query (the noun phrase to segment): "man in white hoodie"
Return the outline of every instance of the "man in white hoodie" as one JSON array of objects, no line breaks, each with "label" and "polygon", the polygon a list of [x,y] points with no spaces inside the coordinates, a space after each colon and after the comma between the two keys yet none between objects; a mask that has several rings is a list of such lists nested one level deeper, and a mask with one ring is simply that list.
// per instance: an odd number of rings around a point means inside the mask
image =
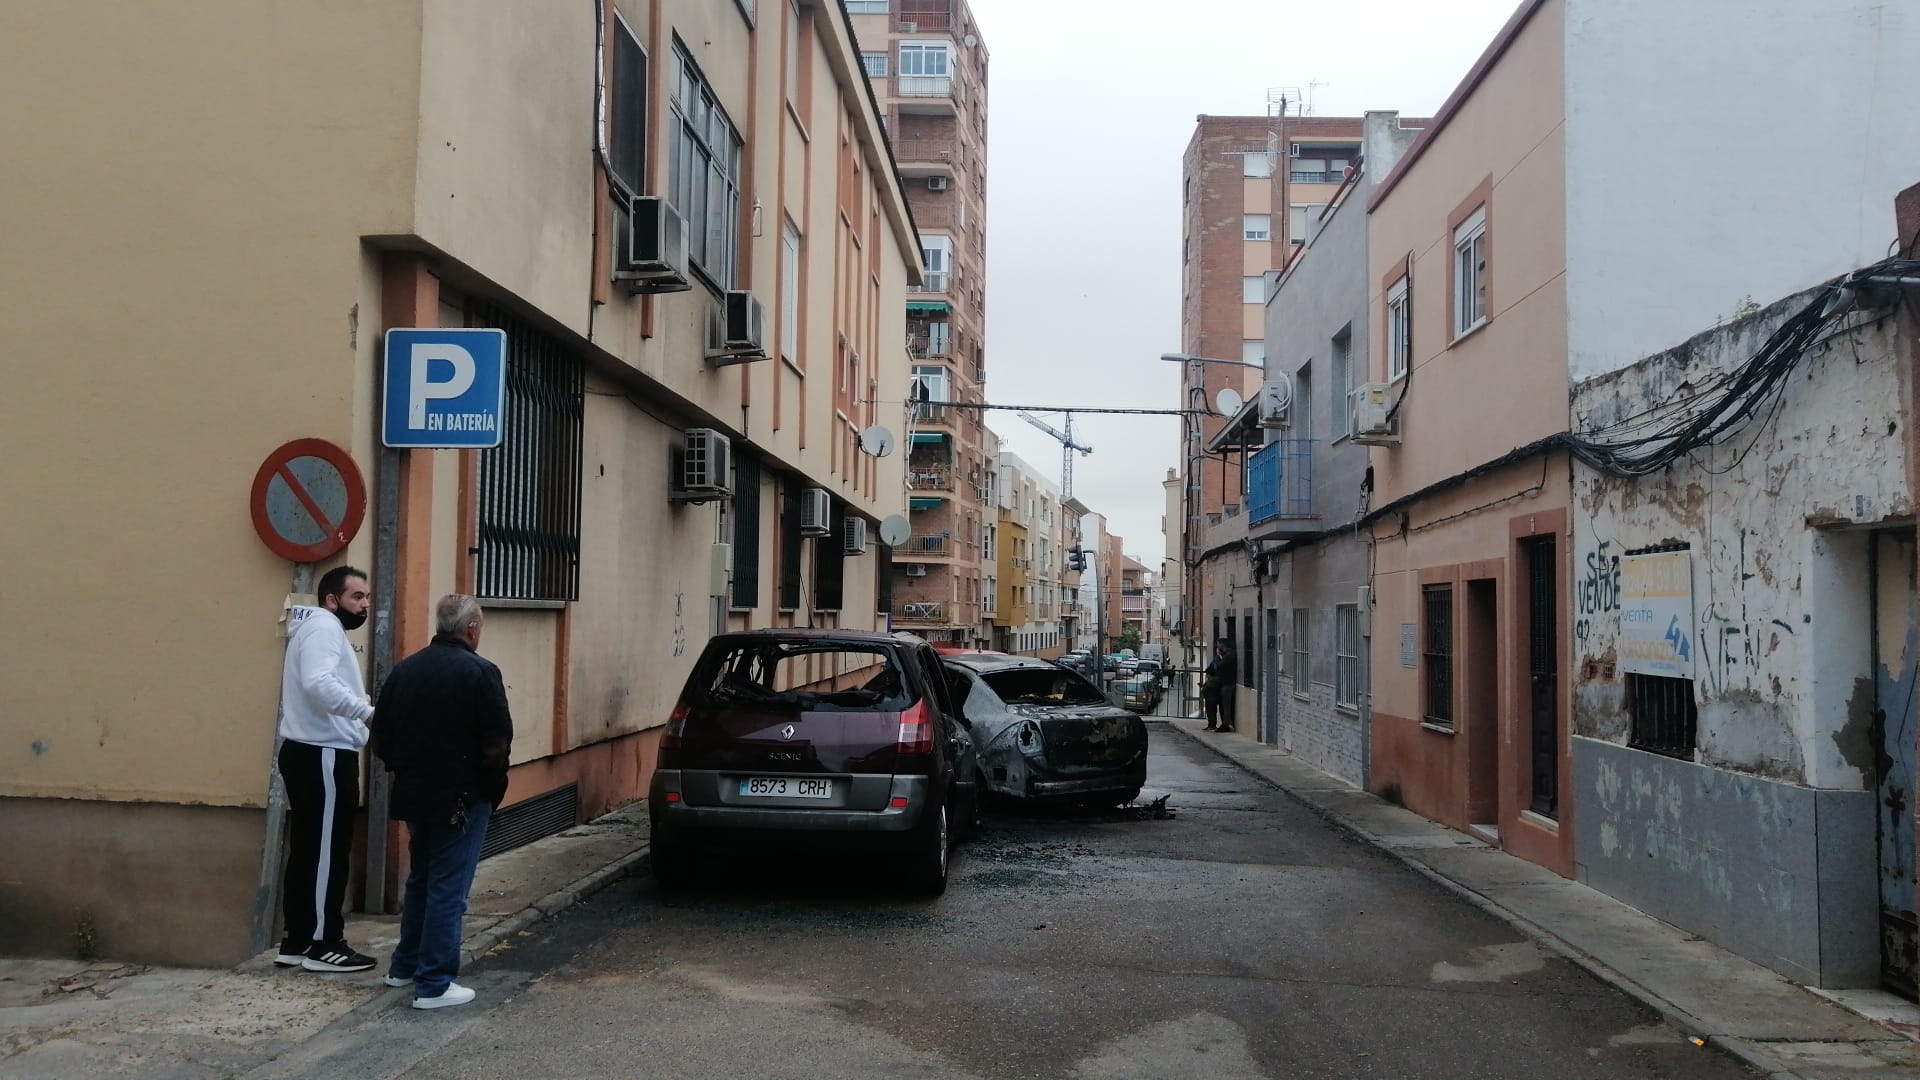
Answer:
[{"label": "man in white hoodie", "polygon": [[377,963],[345,942],[343,908],[353,821],[358,808],[359,750],[367,744],[374,708],[367,695],[359,662],[346,634],[364,624],[370,604],[370,584],[364,571],[339,565],[322,576],[317,587],[319,607],[294,607],[283,671],[278,766],[288,797],[291,836],[282,885],[284,936],[275,964],[325,973],[369,970]]}]

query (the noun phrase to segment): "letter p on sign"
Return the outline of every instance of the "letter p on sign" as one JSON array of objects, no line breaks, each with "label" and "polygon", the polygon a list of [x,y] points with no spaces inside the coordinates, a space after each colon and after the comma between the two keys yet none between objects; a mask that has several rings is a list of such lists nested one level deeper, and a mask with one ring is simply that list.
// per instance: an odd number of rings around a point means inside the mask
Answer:
[{"label": "letter p on sign", "polygon": [[[466,348],[449,343],[421,342],[410,346],[407,426],[416,432],[427,429],[427,400],[455,400],[467,393],[475,381],[476,365],[473,355]],[[451,378],[437,382],[433,377],[435,360],[452,364]]]},{"label": "letter p on sign", "polygon": [[497,329],[471,329],[396,328],[386,332],[382,419],[383,442],[388,447],[485,449],[500,445],[505,435],[505,383],[507,344],[505,331]]}]

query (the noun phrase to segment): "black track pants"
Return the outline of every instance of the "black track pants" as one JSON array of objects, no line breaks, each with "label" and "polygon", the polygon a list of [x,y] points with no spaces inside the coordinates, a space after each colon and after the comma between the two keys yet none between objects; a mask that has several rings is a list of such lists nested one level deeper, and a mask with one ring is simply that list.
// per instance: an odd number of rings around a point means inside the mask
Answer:
[{"label": "black track pants", "polygon": [[358,808],[359,756],[357,751],[323,747],[287,740],[280,749],[277,763],[289,800],[290,838],[282,885],[284,940],[290,945],[341,941],[344,931],[342,910],[346,887],[354,817]]}]

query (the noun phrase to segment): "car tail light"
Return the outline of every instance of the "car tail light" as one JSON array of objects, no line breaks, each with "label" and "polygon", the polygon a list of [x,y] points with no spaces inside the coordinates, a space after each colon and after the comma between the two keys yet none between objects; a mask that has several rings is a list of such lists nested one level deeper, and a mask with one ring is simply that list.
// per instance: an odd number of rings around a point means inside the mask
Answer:
[{"label": "car tail light", "polygon": [[664,795],[666,803],[675,804],[681,802],[681,792],[669,790]]},{"label": "car tail light", "polygon": [[901,796],[893,796],[890,801],[891,808],[896,809],[905,809],[909,803],[909,798]]},{"label": "car tail light", "polygon": [[661,741],[661,749],[666,750],[678,749],[681,747],[687,721],[691,711],[690,706],[682,699],[676,705],[671,714]]},{"label": "car tail light", "polygon": [[906,755],[919,755],[930,754],[934,747],[934,724],[931,712],[924,698],[902,714],[898,733],[897,752]]}]

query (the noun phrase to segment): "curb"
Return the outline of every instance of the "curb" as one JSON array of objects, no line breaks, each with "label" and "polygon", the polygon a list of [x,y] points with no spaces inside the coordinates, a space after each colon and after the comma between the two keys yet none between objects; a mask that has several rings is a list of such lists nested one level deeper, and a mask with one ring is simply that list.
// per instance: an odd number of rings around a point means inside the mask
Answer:
[{"label": "curb", "polygon": [[[1165,726],[1281,792],[1328,823],[1361,840],[1482,911],[1501,920],[1571,962],[1600,981],[1647,1006],[1673,1026],[1763,1074],[1768,1080],[1804,1080],[1784,1062],[1750,1039],[1721,1035],[1688,1011],[1638,983],[1600,959],[1496,901],[1444,875],[1333,811],[1308,799],[1243,761],[1227,747],[1217,745],[1169,719],[1161,719]],[[1371,793],[1353,789],[1385,806],[1386,802]]]},{"label": "curb", "polygon": [[554,891],[486,929],[470,935],[462,942],[462,968],[474,963],[497,946],[522,932],[588,898],[625,877],[649,852],[650,844],[643,845],[568,885]]}]

